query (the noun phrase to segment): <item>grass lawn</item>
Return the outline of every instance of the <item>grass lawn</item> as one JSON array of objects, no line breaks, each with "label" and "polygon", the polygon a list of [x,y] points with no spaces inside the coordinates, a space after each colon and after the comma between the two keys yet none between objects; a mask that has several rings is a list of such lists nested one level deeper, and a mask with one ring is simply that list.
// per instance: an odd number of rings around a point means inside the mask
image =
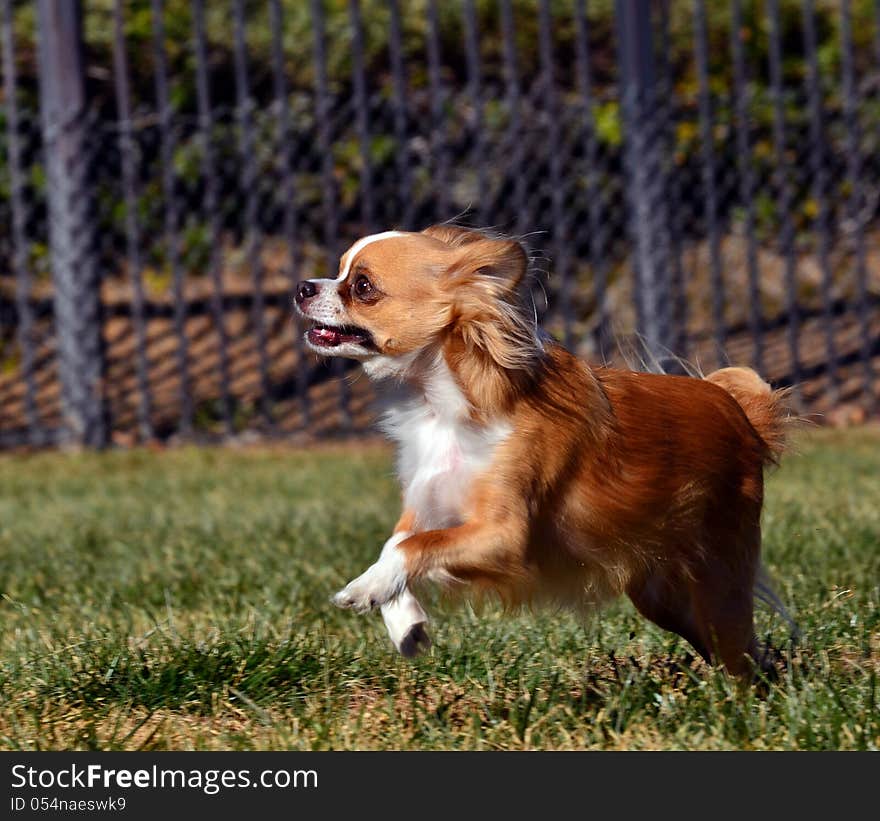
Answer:
[{"label": "grass lawn", "polygon": [[[557,612],[505,616],[492,605],[480,611],[433,602],[435,649],[413,663],[394,655],[378,616],[362,617],[333,609],[327,597],[372,561],[396,517],[399,498],[388,449],[375,445],[337,445],[318,449],[190,450],[0,456],[0,748],[201,749],[301,748],[514,749],[524,748],[877,749],[880,745],[877,675],[880,668],[880,428],[843,432],[816,430],[802,435],[796,452],[770,477],[765,515],[765,559],[804,634],[779,682],[765,689],[742,686],[692,656],[686,644],[643,621],[626,601],[615,604],[587,623]],[[784,647],[787,631],[780,619],[761,609],[759,629]]]}]

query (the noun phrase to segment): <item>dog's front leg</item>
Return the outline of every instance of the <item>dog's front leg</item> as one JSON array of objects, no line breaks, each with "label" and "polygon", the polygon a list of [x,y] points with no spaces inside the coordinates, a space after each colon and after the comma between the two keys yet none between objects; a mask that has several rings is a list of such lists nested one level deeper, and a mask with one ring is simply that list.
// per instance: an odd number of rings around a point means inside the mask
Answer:
[{"label": "dog's front leg", "polygon": [[403,540],[412,534],[406,530],[399,530],[387,541],[377,562],[333,597],[333,601],[337,606],[355,609],[359,612],[365,612],[379,604],[384,623],[394,646],[404,657],[412,657],[430,648],[431,642],[426,629],[428,615],[400,577],[398,563],[391,551]]},{"label": "dog's front leg", "polygon": [[378,561],[336,595],[333,600],[337,606],[365,612],[389,603],[403,593],[409,581],[424,578],[435,581],[467,581],[481,579],[492,581],[519,581],[527,572],[524,562],[525,525],[518,518],[512,517],[502,522],[484,521],[475,516],[475,520],[450,528],[425,531],[412,534],[407,531],[396,532],[386,543]]}]

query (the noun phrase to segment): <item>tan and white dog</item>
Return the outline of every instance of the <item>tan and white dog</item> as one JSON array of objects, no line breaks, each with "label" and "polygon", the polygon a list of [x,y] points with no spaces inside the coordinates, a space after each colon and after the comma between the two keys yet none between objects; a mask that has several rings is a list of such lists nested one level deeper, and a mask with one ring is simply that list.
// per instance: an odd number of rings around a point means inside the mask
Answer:
[{"label": "tan and white dog", "polygon": [[549,601],[586,609],[625,592],[644,616],[689,641],[704,658],[719,658],[732,673],[746,673],[759,655],[753,627],[754,586],[758,583],[764,467],[782,454],[786,416],[780,396],[750,369],[727,368],[700,379],[589,367],[539,331],[519,295],[529,263],[519,241],[443,224],[419,232],[389,231],[359,239],[342,257],[337,278],[302,281],[295,298],[298,310],[311,324],[305,339],[317,354],[357,358],[370,378],[404,384],[408,395],[389,409],[382,426],[399,448],[398,470],[403,489],[403,513],[376,562],[333,597],[336,604],[362,613],[380,607],[396,647],[408,656],[427,646],[426,615],[409,588],[428,580],[469,591],[491,591],[510,604]]}]

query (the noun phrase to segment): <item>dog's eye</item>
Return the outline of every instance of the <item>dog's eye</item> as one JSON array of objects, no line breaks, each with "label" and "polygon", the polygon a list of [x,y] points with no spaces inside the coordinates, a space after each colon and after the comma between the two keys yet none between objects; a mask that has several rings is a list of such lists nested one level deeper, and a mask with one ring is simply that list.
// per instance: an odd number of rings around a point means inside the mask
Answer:
[{"label": "dog's eye", "polygon": [[353,290],[356,296],[361,299],[368,299],[373,295],[374,289],[372,284],[368,278],[364,275],[359,275],[355,281],[353,286]]}]

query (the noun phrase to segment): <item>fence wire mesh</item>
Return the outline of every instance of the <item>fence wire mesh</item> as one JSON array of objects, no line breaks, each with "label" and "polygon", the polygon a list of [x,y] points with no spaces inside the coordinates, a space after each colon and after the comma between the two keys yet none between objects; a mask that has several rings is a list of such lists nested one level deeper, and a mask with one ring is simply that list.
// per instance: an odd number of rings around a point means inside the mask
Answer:
[{"label": "fence wire mesh", "polygon": [[846,0],[682,1],[488,0],[386,2],[121,0],[22,3],[0,0],[3,81],[0,138],[0,321],[0,446],[65,442],[130,444],[157,439],[359,432],[369,424],[369,386],[343,366],[330,367],[305,353],[290,315],[296,281],[327,274],[347,245],[361,235],[392,227],[416,229],[451,218],[524,236],[544,274],[534,296],[540,320],[548,330],[591,362],[619,362],[627,350],[682,356],[706,371],[726,361],[754,365],[776,384],[794,386],[804,411],[854,420],[877,411],[875,366],[880,356],[880,157],[880,6]]}]

